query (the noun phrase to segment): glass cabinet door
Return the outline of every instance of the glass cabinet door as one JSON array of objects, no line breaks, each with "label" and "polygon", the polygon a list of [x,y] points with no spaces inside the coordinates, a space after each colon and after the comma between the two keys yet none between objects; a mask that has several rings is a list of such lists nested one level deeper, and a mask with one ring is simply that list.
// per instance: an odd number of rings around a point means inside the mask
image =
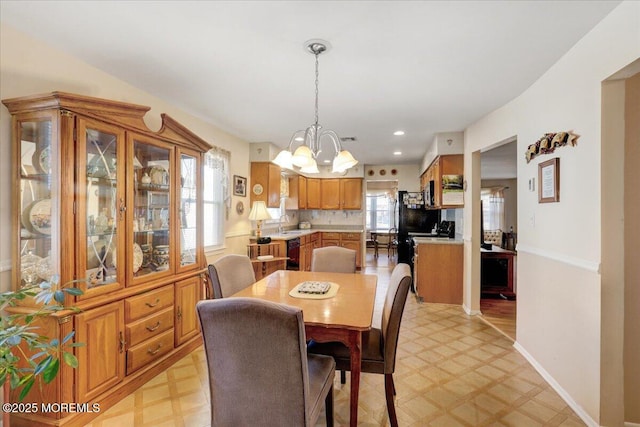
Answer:
[{"label": "glass cabinet door", "polygon": [[[79,178],[79,236],[85,235],[84,239],[80,238],[79,258],[80,277],[86,278],[86,289],[90,294],[92,289],[101,288],[105,291],[111,291],[122,286],[123,281],[124,259],[122,250],[126,232],[124,228],[125,223],[124,218],[125,207],[124,192],[124,154],[123,150],[124,136],[121,129],[79,120],[78,132],[79,136],[78,150],[80,158],[78,163],[80,172],[84,178]],[[84,180],[85,186],[80,185]]]},{"label": "glass cabinet door", "polygon": [[179,238],[178,243],[179,265],[181,269],[188,269],[197,265],[198,261],[198,241],[200,237],[197,232],[199,219],[198,205],[197,202],[199,175],[199,157],[183,152],[179,153],[180,182],[178,206],[179,224]]},{"label": "glass cabinet door", "polygon": [[174,271],[172,259],[172,235],[171,231],[172,195],[171,187],[172,179],[172,148],[156,141],[139,136],[133,136],[129,145],[132,147],[132,166],[133,190],[132,213],[130,217],[133,239],[130,261],[133,284],[148,280],[149,276],[167,274]]},{"label": "glass cabinet door", "polygon": [[20,265],[15,278],[20,287],[30,287],[45,281],[51,281],[53,274],[60,274],[59,263],[59,183],[57,179],[58,157],[57,144],[51,144],[54,137],[53,129],[55,125],[54,117],[49,114],[31,119],[18,122],[19,140],[19,201],[20,211],[18,240],[20,259]]}]

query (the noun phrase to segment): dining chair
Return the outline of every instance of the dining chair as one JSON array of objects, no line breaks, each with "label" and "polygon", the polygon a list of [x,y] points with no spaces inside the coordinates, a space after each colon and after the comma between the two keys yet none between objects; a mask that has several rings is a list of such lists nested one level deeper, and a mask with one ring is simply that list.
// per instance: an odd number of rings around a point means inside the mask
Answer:
[{"label": "dining chair", "polygon": [[379,248],[386,248],[388,253],[388,257],[390,255],[391,243],[391,236],[390,232],[386,233],[379,233],[376,240],[375,244],[374,255],[377,259],[379,252]]},{"label": "dining chair", "polygon": [[389,257],[394,257],[397,252],[398,243],[397,234],[397,228],[391,228],[389,231],[389,244],[388,253],[390,253]]},{"label": "dining chair", "polygon": [[203,334],[210,389],[211,426],[262,426],[266,427],[293,426],[314,426],[318,419],[324,402],[327,426],[333,426],[333,381],[335,374],[335,362],[331,357],[307,354],[302,309],[257,299],[249,298],[224,298],[199,301],[196,306]]},{"label": "dining chair", "polygon": [[[392,427],[397,427],[398,425],[393,398],[395,394],[395,387],[393,379],[393,374],[395,370],[396,352],[402,316],[411,281],[411,273],[409,265],[404,263],[399,263],[392,272],[384,302],[380,329],[374,328],[362,335],[362,359],[361,368],[363,373],[383,374],[385,378],[385,392],[389,419]],[[347,372],[350,368],[349,350],[344,344],[335,342],[319,343],[312,341],[307,348],[309,353],[333,356],[336,362],[336,369]]]},{"label": "dining chair", "polygon": [[211,282],[213,298],[217,299],[231,296],[237,292],[255,283],[255,274],[249,257],[243,255],[229,254],[220,258],[208,266],[209,277]]},{"label": "dining chair", "polygon": [[356,251],[351,249],[337,246],[328,246],[330,247],[317,248],[312,251],[311,272],[327,272],[350,273],[356,273]]}]

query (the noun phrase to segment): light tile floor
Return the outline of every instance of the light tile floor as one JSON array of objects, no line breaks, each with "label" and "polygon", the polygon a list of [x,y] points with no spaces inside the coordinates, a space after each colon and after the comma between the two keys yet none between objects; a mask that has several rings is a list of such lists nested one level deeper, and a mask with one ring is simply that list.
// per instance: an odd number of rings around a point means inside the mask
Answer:
[{"label": "light tile floor", "polygon": [[[511,341],[478,318],[466,315],[461,307],[441,304],[419,304],[410,293],[402,321],[395,376],[397,417],[400,426],[517,426],[558,426],[569,427],[585,425],[557,394],[513,347]],[[196,427],[210,425],[208,380],[204,352],[198,349],[178,362],[94,420],[91,427],[132,426],[173,426]],[[389,424],[387,415],[382,375],[362,374],[359,404],[359,426],[385,426]],[[349,425],[349,375],[345,385],[340,385],[338,373],[335,382],[335,425]],[[368,267],[362,272],[379,276],[378,306],[382,303],[393,263],[386,265],[380,262],[376,267]],[[322,414],[317,426],[326,425]],[[374,318],[379,318],[379,310]]]}]

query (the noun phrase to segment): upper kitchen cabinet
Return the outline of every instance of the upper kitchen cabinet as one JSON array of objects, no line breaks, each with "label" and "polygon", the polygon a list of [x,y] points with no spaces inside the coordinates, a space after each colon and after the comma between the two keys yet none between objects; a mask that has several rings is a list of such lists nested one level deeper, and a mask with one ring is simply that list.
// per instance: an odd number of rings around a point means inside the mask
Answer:
[{"label": "upper kitchen cabinet", "polygon": [[358,178],[344,178],[340,179],[321,179],[321,193],[322,209],[333,210],[343,209],[348,210],[359,210],[362,206],[362,179]]},{"label": "upper kitchen cabinet", "polygon": [[463,191],[464,157],[459,153],[454,155],[442,155],[435,158],[427,170],[421,175],[420,180],[422,189],[428,192],[434,192],[431,196],[432,204],[427,207],[434,208],[459,208],[464,206]]},{"label": "upper kitchen cabinet", "polygon": [[307,194],[306,209],[321,209],[321,179],[317,178],[307,178]]},{"label": "upper kitchen cabinet", "polygon": [[276,208],[280,206],[280,189],[281,171],[280,167],[270,162],[251,162],[251,188],[250,201],[252,205],[254,201],[262,201],[266,203],[267,207]]}]

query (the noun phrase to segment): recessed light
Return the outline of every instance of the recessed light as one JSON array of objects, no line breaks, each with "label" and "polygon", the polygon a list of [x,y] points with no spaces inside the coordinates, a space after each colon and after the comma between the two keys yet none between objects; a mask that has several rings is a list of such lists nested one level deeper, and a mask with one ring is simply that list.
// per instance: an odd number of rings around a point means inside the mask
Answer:
[{"label": "recessed light", "polygon": [[302,141],[304,141],[304,138],[302,137],[297,137],[293,140],[301,142]]},{"label": "recessed light", "polygon": [[392,153],[394,154],[393,155],[399,156],[403,154],[402,153],[401,151],[396,151]]},{"label": "recessed light", "polygon": [[396,136],[401,136],[405,134],[405,132],[401,130],[397,130],[399,131],[395,131],[393,134]]},{"label": "recessed light", "polygon": [[324,160],[324,163],[331,163],[331,160]]}]

